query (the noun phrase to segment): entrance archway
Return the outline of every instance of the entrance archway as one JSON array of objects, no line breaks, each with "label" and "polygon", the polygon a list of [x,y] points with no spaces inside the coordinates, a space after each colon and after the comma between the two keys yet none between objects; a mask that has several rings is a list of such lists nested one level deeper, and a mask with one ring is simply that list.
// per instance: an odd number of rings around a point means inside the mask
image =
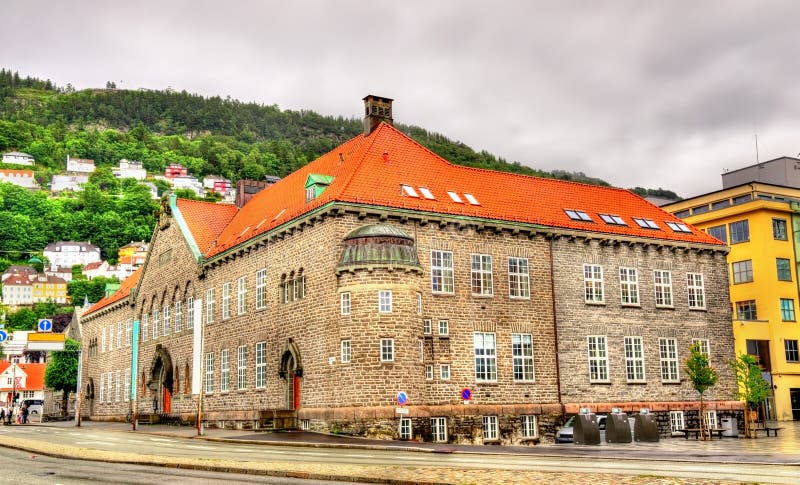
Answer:
[{"label": "entrance archway", "polygon": [[166,414],[171,412],[171,400],[173,392],[173,367],[171,358],[167,350],[160,343],[156,347],[152,363],[150,369],[150,377],[147,383],[147,388],[151,390],[153,398],[153,413]]},{"label": "entrance archway", "polygon": [[289,339],[285,344],[281,359],[279,375],[284,381],[285,401],[285,406],[287,409],[298,410],[301,404],[301,379],[303,375],[302,363],[299,350],[293,340]]}]

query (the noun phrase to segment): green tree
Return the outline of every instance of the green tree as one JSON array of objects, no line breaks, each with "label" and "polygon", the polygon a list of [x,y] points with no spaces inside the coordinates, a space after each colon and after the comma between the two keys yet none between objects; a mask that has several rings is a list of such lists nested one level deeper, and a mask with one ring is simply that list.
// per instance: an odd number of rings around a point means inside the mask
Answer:
[{"label": "green tree", "polygon": [[14,312],[7,315],[7,328],[11,330],[33,330],[36,326],[38,320],[35,313],[30,309],[26,308],[22,308]]},{"label": "green tree", "polygon": [[704,399],[704,394],[708,389],[716,384],[718,380],[718,375],[715,369],[710,365],[708,357],[702,350],[699,342],[690,345],[690,355],[685,362],[685,371],[693,388],[699,393],[700,397],[699,419],[700,425],[700,436],[702,440],[710,439],[710,435],[706,433],[708,428],[705,412]]},{"label": "green tree", "polygon": [[68,415],[68,401],[69,393],[76,390],[77,383],[78,363],[78,353],[80,350],[80,343],[71,339],[67,339],[65,343],[65,351],[54,351],[45,371],[45,385],[54,390],[63,392],[61,409],[63,417]]},{"label": "green tree", "polygon": [[770,392],[770,385],[763,377],[761,368],[756,357],[748,354],[741,354],[736,360],[729,362],[735,374],[736,380],[738,385],[736,393],[737,398],[745,403],[744,424],[746,438],[755,438],[756,434],[754,430],[752,419],[760,405],[768,396]]}]

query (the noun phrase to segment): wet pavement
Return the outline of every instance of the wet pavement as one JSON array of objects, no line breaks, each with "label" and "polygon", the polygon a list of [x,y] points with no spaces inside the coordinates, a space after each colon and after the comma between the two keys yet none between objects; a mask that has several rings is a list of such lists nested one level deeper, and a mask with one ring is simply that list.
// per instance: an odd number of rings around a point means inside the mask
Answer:
[{"label": "wet pavement", "polygon": [[[657,443],[606,444],[598,446],[582,446],[570,444],[525,446],[479,446],[373,440],[308,432],[254,432],[250,430],[206,429],[202,437],[198,437],[196,428],[159,425],[139,425],[137,434],[192,438],[243,444],[366,449],[396,450],[453,454],[467,453],[565,458],[568,463],[579,457],[614,460],[646,460],[662,462],[669,468],[669,462],[721,464],[744,464],[800,467],[800,422],[769,423],[782,428],[778,437],[765,437],[761,435],[756,439],[726,438],[703,442],[681,437],[661,440]],[[415,469],[413,479],[405,478],[404,471],[356,468],[345,465],[335,467],[336,472],[313,473],[297,469],[293,471],[292,465],[287,465],[288,473],[310,473],[308,477],[321,476],[343,478],[378,483],[548,483],[556,482],[575,483],[622,483],[629,484],[652,483],[737,483],[732,481],[692,479],[606,473],[578,473],[545,471],[524,473],[508,471],[446,468]],[[94,429],[108,431],[131,431],[131,424],[84,421],[81,428],[88,432]],[[33,426],[74,428],[74,422],[56,422]],[[77,453],[74,458],[95,458]],[[231,463],[231,471],[236,471],[236,465]],[[395,477],[382,480],[376,477]]]}]

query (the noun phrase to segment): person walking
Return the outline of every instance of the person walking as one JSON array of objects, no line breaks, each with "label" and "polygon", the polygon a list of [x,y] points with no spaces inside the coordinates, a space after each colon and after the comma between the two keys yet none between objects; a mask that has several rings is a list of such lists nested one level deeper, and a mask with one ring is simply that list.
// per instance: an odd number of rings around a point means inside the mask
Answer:
[{"label": "person walking", "polygon": [[5,418],[6,412],[4,407],[1,411],[0,409],[0,423],[6,424],[5,423]]},{"label": "person walking", "polygon": [[22,423],[23,424],[28,424],[28,414],[29,412],[27,404],[24,404],[21,409]]}]

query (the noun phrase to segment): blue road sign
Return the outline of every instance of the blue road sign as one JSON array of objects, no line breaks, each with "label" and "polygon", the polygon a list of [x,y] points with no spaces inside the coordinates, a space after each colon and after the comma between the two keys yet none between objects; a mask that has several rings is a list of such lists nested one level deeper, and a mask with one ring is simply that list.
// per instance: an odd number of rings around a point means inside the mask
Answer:
[{"label": "blue road sign", "polygon": [[7,334],[4,330],[0,330],[0,342],[4,342],[7,338],[8,335]]},{"label": "blue road sign", "polygon": [[471,390],[468,388],[463,388],[461,391],[461,396],[463,400],[467,401],[471,399]]},{"label": "blue road sign", "polygon": [[397,395],[397,400],[398,404],[402,406],[408,403],[408,397],[406,393],[402,391],[399,391]]},{"label": "blue road sign", "polygon": [[38,322],[38,331],[41,332],[48,332],[52,331],[52,321],[48,319],[40,319]]}]

